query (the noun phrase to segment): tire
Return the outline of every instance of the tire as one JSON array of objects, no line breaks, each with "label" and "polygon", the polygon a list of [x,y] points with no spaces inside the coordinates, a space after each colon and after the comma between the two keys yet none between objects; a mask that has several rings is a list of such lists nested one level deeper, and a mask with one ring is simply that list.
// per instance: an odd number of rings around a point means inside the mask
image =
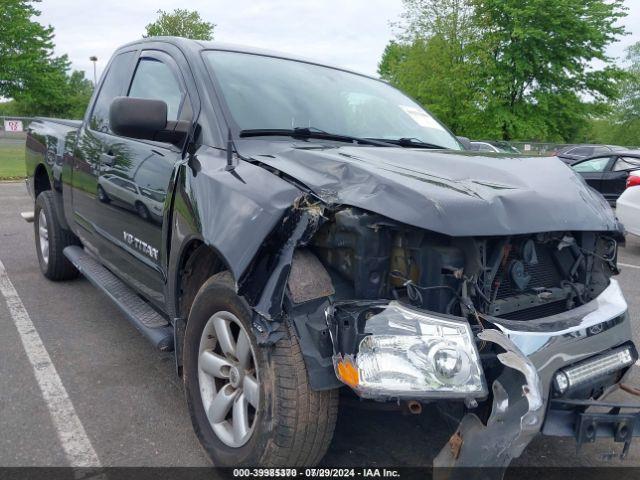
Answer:
[{"label": "tire", "polygon": [[[212,277],[200,288],[191,309],[185,332],[183,366],[186,399],[194,429],[203,447],[216,467],[250,467],[314,466],[322,459],[332,439],[337,416],[338,390],[318,392],[311,390],[297,337],[290,325],[281,325],[285,337],[272,347],[258,347],[250,326],[251,311],[245,300],[236,295],[231,275],[225,271]],[[201,395],[201,389],[207,390],[206,380],[199,381],[205,373],[198,367],[202,343],[212,341],[221,352],[218,330],[205,330],[214,320],[228,314],[237,319],[248,335],[256,370],[246,370],[244,374],[257,380],[259,394],[256,408],[250,424],[250,434],[243,444],[230,446],[227,438],[218,434],[222,425],[229,427],[236,417],[235,407],[243,394],[250,399],[249,389],[244,389],[234,400],[230,415],[220,424],[212,424],[209,420],[203,402],[208,400],[208,395]],[[217,392],[231,392],[233,376],[231,371],[229,385],[219,388]],[[216,332],[214,336],[202,336],[208,331]],[[237,340],[244,332],[238,328]],[[236,340],[236,348],[241,344]]]},{"label": "tire", "polygon": [[100,202],[108,204],[111,201],[109,197],[105,191],[102,186],[98,185],[97,192],[98,199]]},{"label": "tire", "polygon": [[63,250],[68,246],[81,244],[76,236],[71,232],[62,228],[59,221],[53,192],[49,190],[39,194],[35,202],[34,221],[36,250],[41,271],[46,278],[55,281],[69,280],[77,277],[79,272],[63,254]]},{"label": "tire", "polygon": [[149,220],[150,216],[150,213],[148,209],[143,203],[139,202],[138,201],[135,205],[136,211],[139,216],[144,220]]}]

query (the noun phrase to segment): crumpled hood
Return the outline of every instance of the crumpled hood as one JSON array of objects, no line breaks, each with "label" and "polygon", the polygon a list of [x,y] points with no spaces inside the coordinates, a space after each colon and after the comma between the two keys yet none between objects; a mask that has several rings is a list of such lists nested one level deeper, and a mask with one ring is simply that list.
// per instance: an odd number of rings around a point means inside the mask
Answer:
[{"label": "crumpled hood", "polygon": [[258,152],[258,144],[252,146],[250,157],[289,175],[307,186],[326,203],[348,205],[374,212],[403,223],[453,236],[473,236],[522,234],[552,231],[596,231],[617,230],[617,222],[611,209],[603,198],[586,184],[581,177],[555,157],[522,157],[490,156],[468,152],[441,151],[417,149],[368,147],[300,147],[289,143],[273,142],[267,152]]}]

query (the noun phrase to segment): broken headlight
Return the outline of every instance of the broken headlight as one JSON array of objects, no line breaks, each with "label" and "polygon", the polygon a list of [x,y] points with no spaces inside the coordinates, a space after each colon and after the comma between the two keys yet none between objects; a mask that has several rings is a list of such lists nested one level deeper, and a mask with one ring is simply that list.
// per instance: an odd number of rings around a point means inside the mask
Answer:
[{"label": "broken headlight", "polygon": [[336,356],[334,362],[338,377],[353,388],[360,396],[370,398],[479,398],[487,395],[486,386],[471,328],[467,322],[412,309],[392,301],[381,312],[367,320],[365,328],[366,337],[361,340],[356,356]]}]

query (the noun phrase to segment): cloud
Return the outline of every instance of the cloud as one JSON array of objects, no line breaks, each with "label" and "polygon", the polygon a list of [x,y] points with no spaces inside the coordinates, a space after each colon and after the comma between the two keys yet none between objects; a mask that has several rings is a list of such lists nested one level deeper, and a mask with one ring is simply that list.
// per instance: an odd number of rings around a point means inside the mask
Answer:
[{"label": "cloud", "polygon": [[[217,24],[215,35],[216,40],[282,51],[374,75],[384,48],[393,35],[389,22],[397,21],[402,11],[401,0],[218,0],[191,0],[185,8],[199,11],[203,18]],[[38,5],[42,13],[40,21],[55,27],[57,54],[69,54],[74,69],[86,70],[88,78],[92,78],[93,72],[89,57],[95,55],[99,58],[98,69],[99,75],[114,50],[120,45],[141,37],[147,24],[155,20],[157,9],[170,10],[185,7],[185,3],[166,0],[103,0],[99,2],[70,0],[44,0]],[[615,58],[624,57],[624,48],[640,39],[640,0],[627,0],[629,15],[623,22],[631,33],[609,48],[608,53]]]},{"label": "cloud", "polygon": [[[398,0],[312,0],[304,2],[291,0],[191,0],[186,8],[199,11],[203,18],[216,24],[215,40],[282,51],[349,68],[369,74],[376,74],[378,62],[387,43],[393,37],[389,22],[397,19],[402,10],[402,2]],[[119,45],[141,38],[147,24],[154,20],[158,9],[169,10],[185,7],[184,2],[161,0],[104,0],[100,2],[79,2],[75,0],[43,0],[39,7],[42,12],[39,22],[54,26],[56,34],[56,50],[57,54],[68,53],[74,69],[85,70],[90,79],[93,74],[90,56],[95,55],[99,57],[98,68],[100,73],[113,52]]]}]

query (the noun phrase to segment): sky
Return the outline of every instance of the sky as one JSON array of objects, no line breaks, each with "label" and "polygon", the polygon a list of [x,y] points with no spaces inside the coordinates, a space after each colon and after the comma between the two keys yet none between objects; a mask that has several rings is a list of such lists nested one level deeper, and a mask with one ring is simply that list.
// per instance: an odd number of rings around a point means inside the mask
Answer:
[{"label": "sky", "polygon": [[[98,77],[113,52],[118,46],[141,37],[147,24],[154,20],[158,9],[170,11],[176,8],[185,8],[198,11],[204,19],[217,25],[214,32],[215,40],[275,50],[290,53],[372,75],[376,74],[377,66],[386,45],[394,36],[393,22],[398,21],[402,10],[402,0],[196,0],[178,2],[169,0],[42,0],[38,7],[42,13],[39,22],[55,27],[56,54],[68,54],[73,68],[85,71],[88,78],[93,78],[93,69],[89,56],[98,56]],[[640,0],[626,0],[629,16],[623,21],[630,34],[609,48],[608,55],[619,58],[623,56],[625,47],[640,40]]]}]

